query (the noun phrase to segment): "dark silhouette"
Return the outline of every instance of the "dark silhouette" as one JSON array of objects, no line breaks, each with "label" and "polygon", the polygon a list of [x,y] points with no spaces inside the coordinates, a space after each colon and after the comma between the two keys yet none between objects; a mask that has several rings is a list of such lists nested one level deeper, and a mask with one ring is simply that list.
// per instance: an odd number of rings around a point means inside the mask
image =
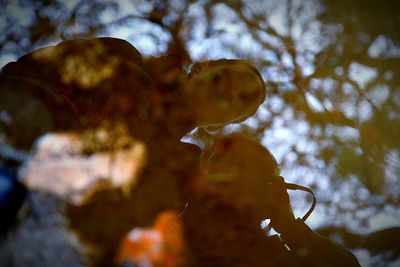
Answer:
[{"label": "dark silhouette", "polygon": [[0,214],[2,219],[0,221],[0,234],[5,234],[11,225],[15,222],[17,214],[24,202],[26,198],[27,194],[27,189],[18,181],[17,176],[17,172],[18,166],[16,162],[13,162],[9,159],[5,159],[0,156]]},{"label": "dark silhouette", "polygon": [[[283,178],[279,176],[279,167],[276,161],[269,151],[257,143],[239,135],[236,134],[217,139],[212,147],[203,155],[201,168],[202,174],[194,180],[191,204],[183,218],[185,224],[194,261],[190,266],[339,266],[359,266],[357,260],[351,252],[312,231],[301,219],[295,219],[291,209],[286,185]],[[276,236],[266,237],[260,226],[260,221],[270,217],[272,227],[282,235]]]},{"label": "dark silhouette", "polygon": [[[71,226],[91,249],[89,264],[99,266],[110,266],[116,263],[118,245],[129,230],[135,227],[151,227],[162,211],[171,210],[182,213],[178,219],[183,222],[185,250],[182,256],[186,266],[327,266],[331,264],[343,266],[359,266],[354,256],[347,250],[316,234],[299,219],[294,218],[285,184],[279,174],[279,168],[274,158],[267,150],[257,143],[236,135],[216,140],[213,146],[200,156],[200,147],[180,142],[180,138],[197,126],[213,126],[242,121],[254,113],[265,98],[264,83],[256,68],[242,60],[216,60],[195,64],[189,73],[185,73],[180,60],[175,61],[170,57],[144,59],[136,49],[125,41],[112,38],[96,38],[65,41],[55,46],[37,50],[4,67],[1,73],[2,91],[8,94],[24,94],[39,101],[51,119],[50,126],[42,131],[84,131],[103,127],[109,131],[119,124],[126,125],[130,136],[144,143],[148,152],[146,164],[137,184],[131,188],[128,197],[119,191],[106,188],[94,194],[87,203],[79,206],[70,204],[66,211]],[[281,240],[278,236],[268,238],[260,227],[261,219],[270,218],[272,227],[281,234]],[[28,143],[8,134],[8,142],[17,147],[27,147],[34,142],[36,135],[31,135]],[[87,154],[96,153],[96,149],[83,152]],[[103,147],[99,149],[116,149]]]}]

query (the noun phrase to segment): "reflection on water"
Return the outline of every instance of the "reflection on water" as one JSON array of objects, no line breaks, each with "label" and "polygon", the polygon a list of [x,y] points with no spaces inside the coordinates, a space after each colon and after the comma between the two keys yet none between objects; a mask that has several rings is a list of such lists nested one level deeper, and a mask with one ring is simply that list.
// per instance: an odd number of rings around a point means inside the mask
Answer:
[{"label": "reflection on water", "polygon": [[83,137],[77,134],[48,134],[42,137],[38,142],[34,155],[27,163],[25,167],[23,176],[24,182],[29,188],[53,194],[61,198],[70,200],[79,205],[82,201],[94,188],[102,183],[105,183],[112,187],[129,189],[137,183],[138,175],[143,168],[146,156],[146,148],[142,142],[131,140],[126,144],[124,148],[117,148],[111,151],[97,152],[87,156],[83,154],[84,148]]}]

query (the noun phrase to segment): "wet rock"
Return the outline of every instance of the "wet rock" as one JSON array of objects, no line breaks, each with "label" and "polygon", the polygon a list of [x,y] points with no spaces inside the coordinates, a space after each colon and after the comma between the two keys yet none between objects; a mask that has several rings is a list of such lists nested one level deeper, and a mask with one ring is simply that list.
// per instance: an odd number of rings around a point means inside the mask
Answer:
[{"label": "wet rock", "polygon": [[68,229],[68,223],[62,212],[63,202],[49,195],[36,192],[31,192],[28,199],[29,205],[29,211],[25,218],[22,219],[16,227],[0,238],[0,266],[6,266],[22,267],[29,266],[34,266],[75,267],[86,266],[84,259],[85,250],[79,243],[74,233]]},{"label": "wet rock", "polygon": [[116,148],[115,150],[95,151],[89,155],[84,154],[85,144],[84,138],[81,135],[69,133],[46,134],[38,141],[34,155],[27,163],[21,174],[24,183],[28,188],[52,194],[58,197],[74,203],[79,204],[99,186],[104,183],[113,188],[120,188],[127,190],[137,183],[139,175],[145,163],[146,155],[146,148],[143,143],[136,141],[132,141],[123,148]]}]

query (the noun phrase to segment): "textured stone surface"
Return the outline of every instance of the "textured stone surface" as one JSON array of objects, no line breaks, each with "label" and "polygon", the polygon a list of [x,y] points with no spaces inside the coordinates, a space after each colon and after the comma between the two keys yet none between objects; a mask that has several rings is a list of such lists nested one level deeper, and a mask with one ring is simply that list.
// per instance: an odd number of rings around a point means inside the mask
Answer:
[{"label": "textured stone surface", "polygon": [[63,203],[51,196],[35,192],[31,192],[27,203],[28,207],[27,213],[14,228],[1,238],[0,243],[0,260],[1,266],[11,266],[18,267],[33,266],[76,267],[85,266],[84,259],[84,250],[80,245],[77,238],[68,228],[67,220],[62,213]]},{"label": "textured stone surface", "polygon": [[102,182],[113,187],[118,188],[131,187],[137,182],[139,174],[145,163],[146,147],[140,142],[132,142],[125,148],[112,151],[105,151],[97,152],[87,155],[82,153],[85,145],[82,137],[76,134],[47,134],[39,140],[36,151],[32,157],[28,162],[22,172],[23,181],[28,188],[56,195],[56,196],[78,204],[82,202],[86,196],[92,192]]}]

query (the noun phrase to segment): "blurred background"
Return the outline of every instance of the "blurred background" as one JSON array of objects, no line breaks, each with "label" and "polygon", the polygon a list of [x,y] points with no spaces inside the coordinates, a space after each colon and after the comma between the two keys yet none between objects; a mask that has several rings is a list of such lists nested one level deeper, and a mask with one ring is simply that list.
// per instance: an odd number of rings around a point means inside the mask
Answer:
[{"label": "blurred background", "polygon": [[[192,131],[183,140],[205,145],[212,137],[235,131],[255,138],[272,151],[282,167],[282,174],[288,181],[308,186],[314,190],[319,203],[308,222],[311,227],[352,249],[363,266],[400,266],[400,244],[388,240],[400,240],[400,65],[400,2],[395,0],[378,1],[278,0],[230,1],[198,0],[159,1],[131,0],[80,0],[63,1],[49,0],[0,0],[0,67],[37,48],[55,44],[63,40],[81,37],[109,36],[125,39],[135,46],[145,57],[166,54],[172,43],[179,44],[180,53],[186,53],[194,61],[222,58],[237,58],[249,60],[259,69],[266,83],[267,98],[255,115],[242,123],[209,129],[200,128]],[[296,216],[301,216],[308,208],[311,202],[302,193],[294,193],[291,197]],[[8,120],[13,120],[0,108],[0,130],[6,133]]]}]

